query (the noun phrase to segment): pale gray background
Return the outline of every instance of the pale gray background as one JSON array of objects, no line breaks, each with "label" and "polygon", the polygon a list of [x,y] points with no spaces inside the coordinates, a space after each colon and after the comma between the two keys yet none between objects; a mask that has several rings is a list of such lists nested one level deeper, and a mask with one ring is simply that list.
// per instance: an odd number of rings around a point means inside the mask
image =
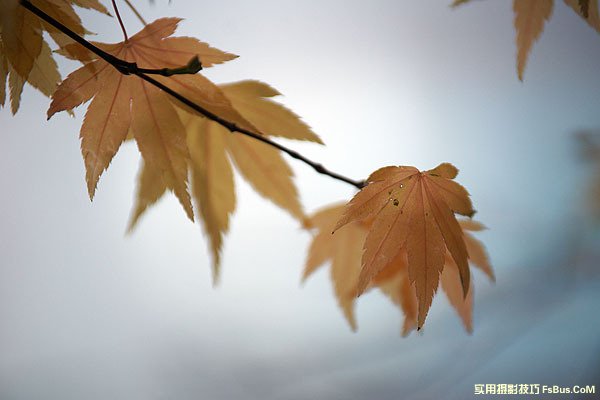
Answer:
[{"label": "pale gray background", "polygon": [[[401,314],[381,295],[372,293],[358,301],[359,333],[352,334],[338,310],[325,268],[301,287],[299,281],[310,236],[291,218],[255,193],[238,178],[239,206],[226,242],[221,286],[212,290],[206,242],[199,227],[188,222],[175,198],[169,196],[148,213],[133,236],[123,237],[133,197],[139,155],[133,144],[126,144],[103,176],[93,205],[87,197],[78,137],[83,107],[74,119],[61,114],[45,122],[48,99],[26,88],[22,111],[14,118],[6,108],[0,112],[0,400],[75,399],[390,399],[471,398],[475,383],[600,384],[600,326],[599,233],[582,208],[590,168],[579,159],[574,132],[600,128],[600,37],[560,1],[540,41],[534,46],[523,84],[516,78],[513,19],[510,1],[480,1],[452,11],[446,1],[255,1],[229,0],[194,2],[136,2],[148,21],[161,16],[186,16],[179,33],[194,36],[242,57],[206,73],[218,83],[251,78],[267,81],[287,96],[281,100],[304,118],[329,146],[289,143],[295,148],[341,172],[360,179],[383,165],[403,164],[426,169],[448,160],[462,169],[458,179],[469,189],[481,220],[492,229],[478,236],[487,244],[498,277],[496,286],[475,273],[475,333],[469,337],[442,295],[435,300],[424,333],[401,339]],[[308,211],[352,195],[353,188],[327,178],[292,160],[303,202]],[[86,25],[102,41],[121,41],[117,21],[84,11]],[[140,28],[138,21],[122,7],[130,35]],[[60,61],[63,75],[77,64]]]}]

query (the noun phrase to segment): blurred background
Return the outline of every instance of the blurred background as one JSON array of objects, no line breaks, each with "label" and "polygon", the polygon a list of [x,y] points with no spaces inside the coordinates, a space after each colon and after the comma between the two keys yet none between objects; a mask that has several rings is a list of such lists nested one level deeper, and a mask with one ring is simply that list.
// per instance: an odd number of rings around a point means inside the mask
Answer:
[{"label": "blurred background", "polygon": [[[48,100],[27,86],[21,110],[14,118],[6,108],[0,112],[0,400],[75,399],[462,399],[474,397],[474,384],[498,383],[561,385],[596,385],[596,397],[600,389],[600,232],[589,195],[600,174],[598,135],[600,128],[600,36],[563,3],[556,1],[553,16],[530,56],[523,83],[516,78],[512,6],[510,1],[480,1],[452,10],[447,1],[243,0],[150,2],[133,2],[149,21],[164,16],[186,17],[177,34],[194,36],[241,58],[205,72],[217,83],[253,78],[267,82],[286,95],[280,100],[304,118],[328,146],[287,142],[290,146],[357,180],[384,165],[412,165],[425,170],[447,160],[462,170],[457,180],[469,189],[478,212],[476,218],[490,229],[476,236],[485,243],[497,275],[496,285],[475,272],[474,334],[468,335],[443,295],[435,298],[423,333],[400,338],[402,315],[382,294],[374,292],[360,298],[357,305],[358,333],[352,333],[337,306],[326,267],[301,286],[300,278],[310,237],[291,217],[254,193],[246,183],[237,178],[238,206],[225,246],[220,286],[212,288],[207,243],[199,226],[189,223],[174,196],[167,196],[147,213],[132,236],[124,234],[133,200],[139,153],[132,143],[125,144],[102,179],[93,204],[87,196],[78,136],[85,106],[72,118],[63,113],[45,122]],[[306,212],[352,196],[352,187],[317,174],[291,159]],[[97,32],[96,41],[122,41],[116,20],[82,10],[87,29]],[[142,27],[123,3],[121,9],[130,35]],[[60,59],[63,77],[78,64]]]}]

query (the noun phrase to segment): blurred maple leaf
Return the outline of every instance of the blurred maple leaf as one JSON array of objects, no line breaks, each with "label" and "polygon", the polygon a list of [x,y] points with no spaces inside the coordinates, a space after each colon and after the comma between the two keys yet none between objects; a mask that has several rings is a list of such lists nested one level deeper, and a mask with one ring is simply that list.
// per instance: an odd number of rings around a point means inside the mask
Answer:
[{"label": "blurred maple leaf", "polygon": [[[554,0],[513,0],[513,9],[515,17],[514,24],[516,31],[517,57],[517,73],[520,80],[523,80],[523,76],[527,61],[528,56],[535,41],[538,40],[544,28],[545,24],[552,16]],[[564,0],[564,2],[589,24],[596,31],[600,32],[600,19],[597,0]],[[456,7],[472,1],[470,0],[456,0],[452,3],[452,7]]]},{"label": "blurred maple leaf", "polygon": [[[14,115],[18,111],[24,83],[27,82],[49,98],[53,94],[61,78],[49,46],[42,36],[43,31],[47,31],[58,45],[64,45],[71,42],[69,38],[19,5],[19,0],[1,0],[0,5],[0,106],[4,106],[6,97],[6,86],[7,78],[10,90],[11,110]],[[108,11],[96,0],[34,0],[29,1],[50,16],[82,37],[86,32],[81,23],[80,19],[73,9],[73,5],[93,9],[109,15]]]},{"label": "blurred maple leaf", "polygon": [[[201,217],[201,222],[210,240],[213,263],[213,277],[216,283],[219,275],[220,255],[224,235],[229,229],[229,217],[235,210],[235,191],[231,161],[256,191],[290,213],[294,217],[301,220],[304,215],[292,177],[292,171],[278,150],[252,138],[230,132],[220,124],[181,110],[179,114],[185,127],[190,155],[190,165],[193,196]],[[262,132],[266,132],[270,135],[322,143],[318,136],[295,114],[280,104],[269,99],[281,93],[264,83],[255,81],[244,81],[218,86],[236,110],[248,121]],[[149,165],[144,163],[139,174],[137,198],[132,214],[129,230],[133,229],[147,208],[156,202],[164,193],[166,188],[163,180],[156,178],[160,175]]]},{"label": "blurred maple leaf", "polygon": [[[70,74],[60,85],[52,97],[52,102],[48,111],[49,118],[58,111],[69,110],[91,99],[80,133],[82,152],[86,167],[86,178],[89,195],[93,198],[100,175],[106,169],[131,130],[145,163],[155,169],[167,187],[175,193],[189,218],[193,220],[193,212],[188,187],[188,165],[189,156],[184,125],[181,121],[175,107],[186,107],[161,90],[136,76],[124,75],[105,61],[77,44],[68,45],[66,53],[85,62],[84,66]],[[163,18],[155,21],[124,42],[113,44],[93,43],[98,47],[116,57],[149,69],[179,67],[188,62],[191,57],[201,57],[206,68],[237,57],[213,48],[193,38],[181,37],[170,38],[181,20],[177,18]],[[248,129],[256,130],[234,108],[219,88],[200,74],[165,77],[157,75],[156,80],[173,89],[211,112]]]},{"label": "blurred maple leaf", "polygon": [[369,218],[375,218],[365,241],[362,262],[357,291],[359,295],[366,289],[371,279],[390,264],[403,248],[407,253],[409,278],[415,285],[418,302],[418,328],[422,327],[439,281],[439,276],[444,266],[444,258],[447,248],[458,268],[463,292],[466,297],[470,284],[470,274],[468,266],[468,254],[461,229],[453,213],[469,216],[475,214],[467,191],[460,185],[452,180],[459,172],[452,164],[444,163],[432,170],[421,172],[413,167],[384,167],[371,174],[367,181],[367,185],[350,201],[335,228],[337,230],[348,223]]},{"label": "blurred maple leaf", "polygon": [[[351,222],[341,228],[332,236],[331,232],[345,209],[343,204],[336,204],[322,209],[309,217],[305,222],[306,229],[317,229],[310,246],[302,280],[310,276],[319,266],[324,265],[327,261],[331,262],[331,278],[339,305],[352,329],[356,330],[357,326],[354,314],[354,307],[361,266],[362,245],[365,241],[373,220],[369,219]],[[377,288],[390,298],[404,313],[404,322],[402,332],[404,336],[417,327],[418,309],[418,300],[414,285],[409,277],[407,252],[402,248],[397,255],[370,281],[369,288]],[[446,252],[440,279],[442,288],[451,304],[456,310],[468,332],[472,330],[473,285],[471,285],[466,297],[464,297],[458,268],[449,252]],[[496,280],[483,245],[468,232],[484,230],[482,225],[471,220],[460,220],[462,230],[470,262],[481,270],[492,280]]]},{"label": "blurred maple leaf", "polygon": [[304,281],[322,265],[329,261],[331,262],[331,278],[337,299],[346,319],[353,330],[358,329],[354,313],[354,304],[356,297],[356,290],[361,268],[361,261],[362,247],[368,232],[369,224],[364,221],[352,222],[341,228],[332,236],[332,231],[340,218],[345,208],[345,204],[337,204],[325,208],[317,212],[305,220],[304,225],[306,229],[316,229],[317,231],[310,246],[302,280]]}]

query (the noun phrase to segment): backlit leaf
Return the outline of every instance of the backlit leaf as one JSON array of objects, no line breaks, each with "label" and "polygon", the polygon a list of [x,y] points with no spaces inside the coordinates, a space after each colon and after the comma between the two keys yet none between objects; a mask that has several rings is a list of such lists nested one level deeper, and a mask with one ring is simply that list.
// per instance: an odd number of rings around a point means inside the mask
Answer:
[{"label": "backlit leaf", "polygon": [[[214,122],[188,112],[186,108],[182,108],[177,111],[185,127],[190,155],[189,167],[191,171],[192,187],[192,194],[200,216],[200,221],[209,239],[213,263],[213,277],[216,282],[219,275],[220,255],[223,244],[223,236],[228,231],[230,215],[234,212],[236,204],[232,164],[259,194],[269,199],[298,219],[303,219],[304,215],[293,180],[293,173],[279,151],[256,140],[237,133],[231,133],[224,127]],[[279,104],[266,99],[279,93],[264,83],[255,81],[245,81],[218,86],[237,112],[252,126],[261,130],[267,128],[282,132],[291,129],[290,138],[320,142],[317,136],[296,115]],[[158,192],[163,185],[142,179],[146,175],[142,173],[138,182],[138,199],[132,215],[131,230],[148,206],[159,198]],[[147,193],[152,194],[152,202],[148,201]]]},{"label": "backlit leaf", "polygon": [[316,229],[316,233],[310,246],[302,280],[306,279],[318,268],[330,260],[331,266],[330,273],[338,303],[352,329],[356,331],[357,327],[354,311],[354,303],[356,296],[356,288],[360,272],[362,247],[367,233],[367,226],[361,222],[350,223],[337,231],[333,236],[331,232],[344,209],[343,203],[322,209],[308,218],[305,223],[306,227]]},{"label": "backlit leaf", "polygon": [[192,192],[202,219],[202,225],[210,240],[213,259],[213,277],[216,284],[220,275],[219,269],[223,242],[223,235],[228,232],[230,216],[234,211],[236,206],[233,172],[226,150],[228,132],[223,132],[218,125],[211,123],[207,120],[190,116],[186,126],[188,134],[188,142],[191,154]]},{"label": "backlit leaf", "polygon": [[130,220],[128,231],[131,233],[141,217],[147,208],[155,204],[163,195],[166,192],[167,188],[163,180],[161,171],[157,168],[146,164],[142,162],[140,166],[140,170],[138,174],[138,183],[137,188],[136,201]]},{"label": "backlit leaf", "polygon": [[281,94],[278,91],[263,82],[249,80],[229,84],[221,85],[220,86],[234,106],[246,119],[250,121],[262,132],[267,133],[271,136],[283,137],[290,139],[311,141],[323,144],[318,136],[314,134],[308,125],[301,120],[299,116],[294,113],[280,104],[270,99]]},{"label": "backlit leaf", "polygon": [[256,191],[290,213],[294,217],[300,219],[304,217],[297,190],[293,182],[293,172],[278,150],[263,143],[242,135],[226,135],[228,150],[239,172],[252,186]]},{"label": "backlit leaf", "polygon": [[[401,310],[404,315],[404,321],[402,331],[404,337],[417,327],[418,301],[414,286],[409,277],[406,251],[401,250],[397,257],[386,267],[372,279],[371,286],[378,288],[392,300]],[[449,301],[461,319],[466,330],[472,332],[473,287],[472,283],[466,297],[464,295],[459,271],[451,255],[446,251],[444,267],[440,277],[441,285]],[[481,269],[493,282],[494,278],[493,272],[483,245],[468,232],[471,231],[479,231],[484,227],[475,221],[462,219],[460,224],[465,236],[471,264]]]},{"label": "backlit leaf", "polygon": [[[175,193],[189,218],[194,218],[188,187],[188,170],[189,152],[187,146],[186,132],[177,112],[180,104],[165,93],[136,76],[125,76],[102,60],[73,44],[67,54],[82,56],[85,65],[68,76],[56,92],[48,112],[49,118],[58,111],[69,110],[92,98],[81,130],[82,150],[86,165],[86,177],[89,194],[93,198],[100,175],[107,167],[130,131],[133,135],[146,165],[160,172],[164,185]],[[202,58],[205,54],[212,60],[206,66],[232,59],[232,55],[222,52],[191,38],[181,41],[167,36],[174,33],[180,18],[163,18],[149,24],[125,43],[108,44],[94,43],[105,51],[119,58],[135,63],[142,68],[180,68],[182,60],[189,61],[189,56],[193,55]],[[254,129],[231,105],[221,90],[200,74],[157,78],[164,84],[185,95],[217,115]]]},{"label": "backlit leaf", "polygon": [[[51,95],[60,81],[60,76],[49,46],[43,38],[42,33],[46,30],[58,45],[65,45],[72,42],[68,37],[20,5],[18,0],[1,0],[0,5],[0,63],[6,64],[0,67],[0,105],[4,105],[2,93],[5,93],[6,77],[1,70],[8,71],[8,65],[15,76],[9,80],[10,90],[13,95],[11,99],[11,106],[13,113],[17,113],[20,103],[20,96],[24,82],[28,82],[34,87],[47,96]],[[29,0],[32,4],[57,21],[81,36],[85,35],[86,31],[81,24],[81,20],[73,9],[73,4],[77,4],[103,12],[107,12],[105,8],[95,0]]]},{"label": "backlit leaf", "polygon": [[404,316],[404,320],[401,332],[402,336],[406,336],[417,327],[417,321],[418,303],[414,285],[412,285],[408,275],[408,264],[405,251],[401,251],[389,265],[372,279],[372,286],[379,288],[395,304],[399,307]]},{"label": "backlit leaf", "polygon": [[358,288],[359,295],[365,290],[371,279],[392,262],[402,249],[406,249],[407,255],[409,278],[414,282],[418,299],[418,327],[422,326],[424,322],[439,281],[439,277],[444,265],[444,255],[448,250],[459,269],[463,293],[466,297],[470,284],[470,275],[467,260],[467,251],[461,228],[453,215],[455,211],[469,216],[474,213],[467,192],[463,190],[462,194],[451,197],[460,207],[449,204],[444,193],[445,183],[450,180],[442,175],[453,177],[455,169],[448,165],[442,165],[433,170],[421,172],[412,167],[387,167],[374,172],[369,178],[366,185],[348,204],[343,215],[337,225],[336,230],[350,222],[364,219],[371,216],[375,218],[365,242]]},{"label": "backlit leaf", "polygon": [[553,0],[514,0],[513,7],[515,15],[514,25],[516,29],[517,59],[517,70],[519,79],[523,81],[523,75],[529,53],[533,44],[540,36],[544,28],[545,22],[551,17],[553,6]]},{"label": "backlit leaf", "polygon": [[[332,228],[345,209],[341,204],[335,204],[318,211],[307,218],[304,225],[308,230],[315,230],[309,249],[302,280],[305,280],[321,266],[331,261],[331,278],[340,307],[353,330],[356,330],[356,321],[354,315],[355,296],[360,273],[362,248],[368,233],[373,226],[373,222],[371,218],[349,223],[331,235]],[[395,257],[377,274],[370,281],[369,288],[378,288],[399,307],[405,317],[401,335],[405,336],[418,327],[419,301],[416,294],[415,285],[409,274],[409,266],[406,248],[401,248]],[[441,285],[449,301],[460,317],[467,331],[472,332],[473,285],[465,298],[458,268],[452,256],[446,251],[444,257],[444,266],[440,277]],[[464,235],[472,266],[480,268],[490,279],[494,280],[493,272],[483,245],[469,233],[485,229],[481,224],[469,219],[461,219],[459,223]]]}]

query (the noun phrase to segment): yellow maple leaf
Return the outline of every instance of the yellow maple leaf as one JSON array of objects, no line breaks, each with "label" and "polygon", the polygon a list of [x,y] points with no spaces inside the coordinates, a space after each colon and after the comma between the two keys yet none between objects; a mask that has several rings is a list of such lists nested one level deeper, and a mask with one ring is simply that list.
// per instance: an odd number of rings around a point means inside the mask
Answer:
[{"label": "yellow maple leaf", "polygon": [[310,245],[302,280],[306,280],[319,267],[330,261],[331,265],[330,273],[338,303],[353,331],[357,329],[356,319],[354,313],[354,304],[356,297],[356,292],[361,266],[362,247],[368,232],[368,225],[362,221],[350,223],[338,230],[334,236],[331,232],[342,215],[345,205],[340,203],[322,209],[305,220],[305,227],[309,229],[316,229],[317,231]]},{"label": "yellow maple leaf", "polygon": [[268,85],[262,82],[254,80],[246,80],[244,81],[219,85],[233,104],[235,109],[239,112],[261,132],[268,133],[269,136],[280,137],[297,140],[311,141],[322,144],[321,140],[300,117],[292,111],[278,103],[274,102],[271,98],[281,95],[281,93]]},{"label": "yellow maple leaf", "polygon": [[[177,109],[184,106],[159,89],[135,76],[127,76],[122,74],[105,61],[84,50],[77,44],[72,44],[67,52],[72,55],[83,55],[84,66],[70,74],[60,85],[53,96],[48,113],[48,118],[58,111],[69,110],[91,99],[81,130],[81,146],[86,168],[86,178],[89,194],[92,199],[100,176],[108,165],[131,130],[145,163],[159,171],[165,185],[175,193],[189,218],[194,219],[188,187],[188,168],[189,153],[186,142],[185,128],[179,117]],[[128,40],[114,44],[93,43],[98,47],[117,58],[136,63],[140,68],[177,67],[189,61],[190,57],[199,57],[203,59],[206,67],[235,58],[235,56],[213,48],[193,38],[171,38],[180,20],[176,18],[162,18],[148,25]],[[200,74],[155,78],[164,84],[185,95],[208,110],[241,125],[255,129],[235,111],[221,90]]]},{"label": "yellow maple leaf", "polygon": [[[11,107],[13,114],[18,111],[22,89],[26,81],[45,95],[49,97],[54,91],[60,81],[60,75],[49,46],[42,36],[43,31],[47,31],[58,45],[72,42],[66,36],[50,25],[43,21],[20,5],[18,0],[1,0],[0,5],[0,106],[5,105],[5,96],[7,77],[11,95]],[[79,35],[83,36],[86,32],[73,8],[73,4],[83,7],[92,8],[107,14],[107,10],[96,0],[31,0],[30,2],[47,14]]]},{"label": "yellow maple leaf", "polygon": [[470,216],[475,214],[467,190],[452,180],[459,171],[450,164],[444,163],[432,170],[420,172],[415,167],[385,167],[374,172],[367,180],[367,185],[349,202],[343,215],[336,226],[336,230],[350,222],[362,220],[369,217],[375,218],[365,242],[362,260],[362,268],[357,289],[358,295],[364,291],[373,277],[391,263],[403,248],[407,251],[409,278],[415,283],[418,300],[418,326],[422,327],[439,281],[439,277],[444,265],[444,257],[447,248],[459,269],[463,293],[466,297],[470,284],[470,276],[467,259],[468,255],[461,228],[455,218],[454,213]]},{"label": "yellow maple leaf", "polygon": [[[196,116],[182,110],[178,113],[186,128],[188,147],[190,151],[190,165],[193,196],[201,217],[200,221],[209,238],[213,264],[213,276],[216,282],[219,274],[220,254],[223,242],[223,235],[229,230],[229,218],[235,209],[235,193],[232,166],[232,162],[245,180],[249,182],[256,191],[290,213],[295,218],[302,219],[304,215],[298,197],[297,190],[292,180],[293,174],[291,169],[277,150],[265,144],[240,134],[232,134],[224,127],[210,120]],[[244,81],[219,86],[236,110],[248,121],[262,132],[298,140],[305,140],[321,143],[320,139],[312,131],[298,116],[280,104],[268,99],[280,93],[264,83],[256,81]],[[148,206],[157,201],[164,192],[164,183],[159,180],[152,180],[148,177],[156,174],[146,170],[150,167],[145,164],[139,176],[137,200],[133,210],[129,230],[133,229]]]}]

